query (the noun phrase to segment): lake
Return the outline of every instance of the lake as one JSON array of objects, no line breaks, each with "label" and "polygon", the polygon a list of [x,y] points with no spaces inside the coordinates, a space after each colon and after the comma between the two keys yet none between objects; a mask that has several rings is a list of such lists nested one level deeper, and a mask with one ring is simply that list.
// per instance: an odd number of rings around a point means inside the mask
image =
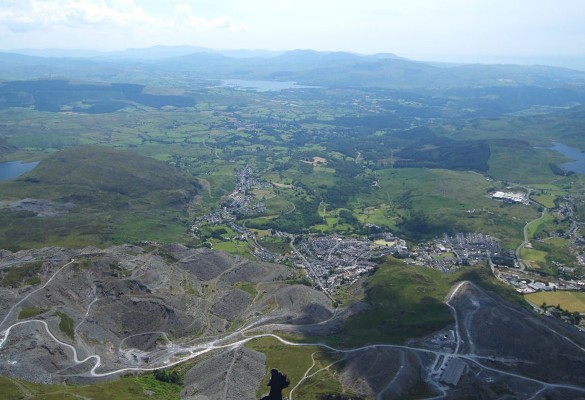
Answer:
[{"label": "lake", "polygon": [[20,161],[14,161],[8,162],[0,163],[0,181],[4,181],[14,179],[19,176],[31,170],[37,166],[38,162],[24,163]]},{"label": "lake", "polygon": [[578,173],[585,174],[585,153],[578,149],[557,142],[553,142],[553,146],[551,149],[558,151],[566,157],[575,160],[575,161],[562,164],[560,167],[566,170],[571,171]]},{"label": "lake", "polygon": [[295,89],[315,89],[320,88],[315,86],[308,86],[298,85],[292,81],[277,81],[249,80],[229,79],[227,80],[222,80],[220,87],[228,87],[240,90],[250,90],[259,92],[276,91]]}]

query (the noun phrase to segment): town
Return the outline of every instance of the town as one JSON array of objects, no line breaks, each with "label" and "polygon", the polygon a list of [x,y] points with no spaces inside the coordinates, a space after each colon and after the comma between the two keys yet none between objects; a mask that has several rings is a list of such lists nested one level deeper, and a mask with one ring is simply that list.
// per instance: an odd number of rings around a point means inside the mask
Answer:
[{"label": "town", "polygon": [[[553,276],[544,277],[536,271],[527,269],[514,251],[503,248],[497,238],[477,232],[447,234],[409,249],[406,241],[373,225],[369,227],[381,232],[364,237],[347,237],[336,235],[293,234],[272,229],[269,236],[288,244],[287,250],[278,252],[269,250],[265,244],[266,237],[259,237],[258,232],[237,224],[238,219],[252,215],[260,215],[267,211],[264,203],[255,196],[254,191],[270,188],[272,184],[258,177],[251,167],[246,166],[235,172],[236,186],[233,192],[229,194],[219,208],[197,219],[191,227],[192,234],[197,238],[202,226],[227,226],[235,233],[231,240],[247,243],[253,256],[262,261],[282,263],[303,269],[313,285],[329,295],[335,294],[340,287],[351,285],[363,275],[373,273],[382,257],[389,255],[404,259],[407,264],[425,266],[445,272],[454,272],[466,267],[482,263],[490,266],[495,277],[501,281],[513,287],[521,294],[557,290],[575,291],[585,289],[585,279],[565,279]],[[508,202],[528,202],[526,195],[498,192],[492,197]],[[571,239],[576,246],[584,241],[578,234],[579,223],[575,221],[564,235]],[[572,208],[563,203],[559,212],[572,216]],[[585,262],[585,255],[578,258],[581,263]],[[560,269],[574,270],[559,264]]]},{"label": "town", "polygon": [[255,232],[236,223],[238,217],[253,214],[261,214],[265,209],[264,205],[252,194],[253,190],[265,188],[271,184],[255,176],[251,167],[247,166],[236,172],[236,187],[219,208],[197,219],[191,227],[192,234],[197,237],[203,225],[226,225],[236,233],[234,240],[248,243],[252,248],[251,252],[258,260],[284,263],[304,269],[314,285],[329,294],[333,294],[341,286],[352,284],[362,275],[372,272],[377,264],[374,260],[389,254],[396,254],[404,257],[408,255],[407,242],[388,233],[376,234],[369,238],[346,238],[338,236],[313,237],[306,235],[296,235],[275,230],[271,231],[271,236],[282,238],[289,242],[290,252],[283,254],[277,254],[264,247]]},{"label": "town", "polygon": [[390,233],[384,233],[383,244],[378,240],[374,241],[370,239],[352,239],[336,236],[314,237],[310,236],[302,240],[291,256],[295,265],[305,269],[316,285],[329,294],[333,294],[339,287],[354,283],[360,276],[374,271],[377,265],[375,260],[389,254],[399,254],[405,257],[408,253],[405,241],[395,237]]},{"label": "town", "polygon": [[418,246],[411,254],[413,260],[409,263],[426,266],[446,272],[457,270],[462,266],[474,265],[481,261],[486,262],[495,256],[500,256],[503,251],[497,239],[490,236],[479,233],[458,233],[452,236],[446,234],[441,238]]}]

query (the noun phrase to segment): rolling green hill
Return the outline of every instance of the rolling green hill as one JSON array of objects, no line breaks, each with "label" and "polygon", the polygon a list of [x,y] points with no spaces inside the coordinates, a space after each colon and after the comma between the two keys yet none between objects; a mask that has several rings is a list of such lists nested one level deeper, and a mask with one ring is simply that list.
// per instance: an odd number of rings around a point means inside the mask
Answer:
[{"label": "rolling green hill", "polygon": [[22,183],[77,186],[113,194],[118,194],[131,197],[143,196],[157,191],[180,190],[192,190],[199,186],[196,181],[188,178],[178,170],[163,162],[131,152],[112,149],[107,147],[89,146],[76,146],[54,154],[39,163],[39,166],[18,181]]},{"label": "rolling green hill", "polygon": [[[25,248],[51,244],[77,246],[93,243],[105,244],[142,240],[179,240],[187,229],[182,220],[186,205],[201,188],[196,179],[163,162],[131,152],[96,146],[77,146],[53,154],[42,161],[34,170],[14,181],[0,185],[0,200],[6,201],[0,211],[0,247],[11,248]],[[36,204],[16,207],[9,204],[24,199],[41,199],[49,201],[40,206]]]}]

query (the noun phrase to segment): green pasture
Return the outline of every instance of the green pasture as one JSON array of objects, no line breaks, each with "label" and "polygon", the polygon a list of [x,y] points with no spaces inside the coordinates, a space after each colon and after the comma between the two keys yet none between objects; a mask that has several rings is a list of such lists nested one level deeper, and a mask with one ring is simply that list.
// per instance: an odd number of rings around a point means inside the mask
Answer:
[{"label": "green pasture", "polygon": [[546,261],[552,264],[553,261],[563,264],[569,267],[579,267],[574,251],[571,249],[572,245],[571,241],[567,239],[559,237],[553,237],[555,238],[550,238],[540,241],[534,243],[535,249],[546,252],[547,256]]},{"label": "green pasture", "polygon": [[555,201],[558,197],[551,195],[532,195],[531,198],[533,200],[545,207],[551,209],[556,207]]},{"label": "green pasture", "polygon": [[383,203],[378,206],[370,207],[365,207],[358,209],[357,218],[363,224],[372,224],[377,226],[386,227],[394,230],[396,228],[401,216],[396,209],[394,209],[388,204]]},{"label": "green pasture", "polygon": [[573,312],[585,313],[585,292],[562,291],[558,290],[553,292],[538,292],[526,295],[525,298],[529,301],[539,306],[545,303],[552,306],[560,305],[561,309]]},{"label": "green pasture", "polygon": [[546,259],[547,253],[544,251],[536,250],[534,249],[522,248],[520,252],[520,256],[524,262],[528,264],[532,269],[539,269],[543,268],[546,264]]},{"label": "green pasture", "polygon": [[438,271],[423,267],[407,267],[396,261],[390,261],[381,266],[367,284],[366,291],[366,301],[371,304],[372,308],[352,318],[339,335],[335,335],[331,340],[349,346],[379,343],[402,343],[409,338],[420,337],[444,327],[453,321],[448,308],[443,302],[451,286],[451,281],[456,277],[443,274]]},{"label": "green pasture", "polygon": [[242,242],[238,240],[229,240],[221,241],[212,239],[209,240],[212,244],[213,249],[239,255],[246,257],[251,257],[252,250],[252,246],[246,242]]},{"label": "green pasture", "polygon": [[287,238],[264,236],[258,242],[265,248],[277,254],[283,254],[290,253],[291,249],[290,244],[290,240]]}]

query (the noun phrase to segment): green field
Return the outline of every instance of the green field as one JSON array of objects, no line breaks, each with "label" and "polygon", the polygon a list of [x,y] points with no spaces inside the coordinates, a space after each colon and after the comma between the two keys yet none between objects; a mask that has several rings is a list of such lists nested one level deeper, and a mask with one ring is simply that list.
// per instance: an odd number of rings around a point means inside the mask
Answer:
[{"label": "green field", "polygon": [[492,155],[490,159],[490,167],[489,174],[497,179],[520,183],[544,183],[553,181],[556,177],[549,167],[549,163],[554,162],[559,162],[563,160],[562,156],[550,151],[537,150],[531,147],[527,147],[512,148],[508,146],[492,146]]},{"label": "green field", "polygon": [[482,232],[499,238],[506,247],[512,248],[520,244],[523,226],[522,220],[531,220],[538,216],[537,211],[532,207],[521,205],[510,205],[502,207],[502,203],[492,200],[488,194],[488,189],[494,188],[494,183],[475,173],[444,170],[406,169],[382,170],[378,175],[380,187],[367,196],[361,195],[355,200],[354,211],[363,222],[378,223],[383,226],[398,227],[400,234],[415,241],[435,236],[445,231],[469,231]]},{"label": "green field", "polygon": [[538,219],[533,221],[528,225],[527,232],[529,239],[534,239],[543,236],[545,236],[548,231],[553,224],[555,224],[555,218],[553,214],[547,211]]},{"label": "green field", "polygon": [[576,268],[581,272],[582,268],[578,262],[574,252],[570,250],[572,245],[571,241],[560,237],[554,237],[545,239],[534,244],[536,250],[547,253],[546,260],[548,264],[553,264],[553,261],[569,267]]},{"label": "green field", "polygon": [[529,264],[531,268],[536,269],[540,269],[544,267],[546,263],[546,259],[547,253],[544,251],[535,250],[535,249],[522,248],[520,255],[523,261]]},{"label": "green field", "polygon": [[557,197],[553,195],[533,195],[531,198],[535,201],[547,208],[551,209],[556,207],[555,201]]},{"label": "green field", "polygon": [[[576,257],[571,249],[571,241],[561,237],[555,237],[531,242],[534,248],[522,248],[520,254],[521,257],[528,266],[533,269],[537,269],[541,273],[558,276],[558,270],[554,263],[560,263],[565,266],[576,269],[577,276],[581,273],[582,268],[577,261]],[[539,230],[546,226],[544,221],[538,221]]]},{"label": "green field", "polygon": [[219,251],[224,251],[229,253],[234,254],[240,255],[246,257],[251,257],[252,251],[252,246],[246,242],[242,242],[234,240],[232,241],[223,241],[211,240],[212,248]]},{"label": "green field", "polygon": [[552,292],[540,292],[529,294],[525,296],[527,300],[539,306],[545,303],[552,306],[560,305],[561,308],[568,311],[573,312],[585,313],[585,293],[582,292],[557,291]]},{"label": "green field", "polygon": [[[561,163],[565,159],[553,151],[533,147],[544,146],[552,137],[552,127],[564,122],[574,131],[574,121],[569,118],[543,122],[505,117],[479,120],[470,125],[427,127],[434,140],[392,127],[362,127],[360,118],[347,117],[350,107],[328,104],[323,97],[295,97],[295,113],[276,96],[246,92],[231,93],[220,87],[200,92],[201,103],[196,105],[199,112],[142,108],[103,114],[59,114],[20,109],[12,113],[0,111],[0,121],[11,125],[4,139],[20,149],[12,155],[24,159],[44,158],[58,150],[79,144],[96,144],[130,150],[162,161],[200,179],[209,189],[200,201],[189,205],[189,209],[161,204],[164,197],[157,196],[131,201],[110,196],[104,198],[111,209],[99,216],[84,209],[55,221],[38,221],[0,211],[0,241],[12,239],[9,247],[15,249],[46,245],[80,246],[151,240],[186,242],[190,240],[186,232],[191,220],[215,208],[234,187],[234,171],[250,164],[266,181],[287,184],[256,191],[257,199],[266,202],[267,214],[251,219],[251,226],[263,229],[276,225],[285,230],[303,229],[317,233],[366,234],[368,223],[382,227],[415,242],[453,231],[472,231],[485,233],[499,238],[505,247],[514,248],[521,243],[523,222],[537,217],[536,206],[504,205],[489,198],[489,191],[502,190],[508,182],[532,185],[537,191],[533,197],[545,207],[553,208],[556,196],[578,191],[582,178],[556,176],[548,165]],[[463,166],[454,166],[446,161],[425,157],[443,146],[440,141],[453,141],[454,150],[464,138],[467,144],[489,145],[487,175],[496,179],[488,181],[481,173],[467,171],[473,167],[472,158],[463,153]],[[420,164],[430,160],[432,168],[391,168],[402,150],[413,147]],[[233,121],[254,121],[258,118],[281,123],[277,128],[240,129]],[[323,204],[322,219],[298,217],[309,213],[299,207],[308,200]],[[338,131],[338,120],[343,118],[359,125],[359,137]],[[64,188],[43,187],[42,191],[53,198],[68,196]],[[0,198],[9,192],[19,197],[34,193],[0,188]],[[348,221],[338,219],[340,210],[348,210],[354,216]],[[326,159],[327,165],[313,166],[303,160]],[[217,243],[218,248],[241,254],[241,249]],[[19,229],[23,219],[31,228],[28,236]],[[414,103],[401,98],[399,104],[410,107]],[[359,95],[368,103],[369,93],[365,91]],[[296,118],[310,118],[299,123],[290,124]],[[349,94],[341,90],[336,95],[342,98]],[[415,106],[424,108],[424,102],[417,101]],[[180,87],[170,91],[185,94]],[[506,139],[514,131],[515,140]],[[118,206],[126,202],[130,208]]]}]

